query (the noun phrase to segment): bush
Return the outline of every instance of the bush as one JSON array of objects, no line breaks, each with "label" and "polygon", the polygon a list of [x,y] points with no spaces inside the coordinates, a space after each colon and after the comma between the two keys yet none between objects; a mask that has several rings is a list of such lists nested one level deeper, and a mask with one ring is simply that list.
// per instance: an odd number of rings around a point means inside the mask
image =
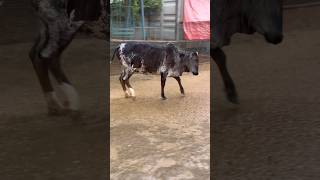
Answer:
[{"label": "bush", "polygon": [[[114,0],[111,6],[113,10],[111,16],[117,16],[117,17],[121,16],[121,19],[126,19],[127,17],[126,10],[123,10],[124,6],[126,8],[128,1],[129,0]],[[144,0],[144,7],[145,15],[148,16],[149,16],[156,12],[160,11],[162,7],[162,3],[161,0]],[[131,3],[131,8],[134,20],[137,21],[141,20],[140,19],[140,12],[141,14],[140,5],[140,0],[132,0]],[[114,12],[114,11],[118,11],[119,12]]]}]

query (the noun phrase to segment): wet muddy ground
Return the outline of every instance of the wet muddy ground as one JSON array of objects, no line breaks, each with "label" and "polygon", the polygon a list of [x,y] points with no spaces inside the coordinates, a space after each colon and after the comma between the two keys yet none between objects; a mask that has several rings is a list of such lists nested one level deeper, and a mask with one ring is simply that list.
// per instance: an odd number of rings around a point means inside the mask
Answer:
[{"label": "wet muddy ground", "polygon": [[108,163],[107,160],[107,98],[107,80],[108,76],[107,72],[106,49],[105,41],[94,39],[76,39],[67,50],[63,56],[65,69],[71,80],[78,91],[80,96],[82,117],[79,119],[73,119],[69,117],[48,117],[44,99],[41,89],[31,63],[28,57],[28,52],[31,47],[32,43],[27,43],[0,45],[0,92],[0,179],[7,180],[24,180],[28,179],[37,180],[75,179],[79,180],[98,179],[106,179]]},{"label": "wet muddy ground", "polygon": [[204,180],[209,179],[210,147],[210,88],[210,64],[207,62],[201,64],[198,76],[194,76],[190,73],[182,75],[182,83],[185,89],[186,95],[182,98],[176,80],[168,77],[165,89],[167,100],[160,100],[160,75],[144,75],[140,74],[134,75],[131,79],[132,85],[136,92],[136,99],[128,98],[124,98],[124,94],[118,79],[118,75],[111,75],[110,89],[111,143],[111,179],[116,180],[154,180],[185,179]]},{"label": "wet muddy ground", "polygon": [[233,180],[249,180],[253,179],[266,180],[314,180],[319,179],[320,155],[320,86],[319,82],[320,76],[320,23],[316,19],[320,18],[320,7],[297,9],[285,11],[285,39],[279,46],[268,45],[261,36],[253,36],[237,35],[233,40],[233,44],[225,49],[228,59],[229,67],[237,86],[240,99],[240,105],[234,106],[227,102],[222,91],[221,78],[215,66],[213,68],[212,85],[213,91],[211,113],[213,120],[213,153],[210,159],[215,162],[212,175],[214,179]]}]

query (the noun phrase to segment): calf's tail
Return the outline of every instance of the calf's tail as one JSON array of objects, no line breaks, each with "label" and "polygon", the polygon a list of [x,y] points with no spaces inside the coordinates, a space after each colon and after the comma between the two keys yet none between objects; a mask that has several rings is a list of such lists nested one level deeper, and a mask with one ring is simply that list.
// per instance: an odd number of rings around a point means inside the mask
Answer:
[{"label": "calf's tail", "polygon": [[120,49],[119,45],[114,51],[112,58],[111,57],[110,64],[111,64],[113,60],[116,53],[119,52],[119,47]]}]

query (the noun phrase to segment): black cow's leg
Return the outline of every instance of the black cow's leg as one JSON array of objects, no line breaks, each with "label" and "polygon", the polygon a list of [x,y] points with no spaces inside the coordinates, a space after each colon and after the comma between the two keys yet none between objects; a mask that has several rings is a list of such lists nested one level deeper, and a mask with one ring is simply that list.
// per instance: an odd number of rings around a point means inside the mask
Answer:
[{"label": "black cow's leg", "polygon": [[161,99],[163,100],[168,99],[165,97],[164,90],[164,89],[166,81],[167,74],[163,73],[161,73]]},{"label": "black cow's leg", "polygon": [[181,94],[184,95],[185,94],[184,89],[181,83],[181,78],[179,77],[174,77],[177,81],[178,82]]},{"label": "black cow's leg", "polygon": [[77,92],[68,79],[63,70],[60,63],[60,58],[58,57],[59,58],[55,58],[55,60],[50,62],[49,68],[52,73],[56,79],[62,92],[64,96],[64,98],[63,105],[66,110],[71,111],[78,111],[80,106],[78,94]]},{"label": "black cow's leg", "polygon": [[126,73],[125,68],[121,73],[119,77],[119,80],[125,94],[126,99],[127,98],[130,97],[130,93],[128,92],[126,87],[125,84],[125,80],[123,79],[126,75]]},{"label": "black cow's leg", "polygon": [[82,22],[71,22],[76,24],[72,26],[68,26],[70,22],[64,21],[64,23],[59,25],[66,27],[62,29],[66,30],[64,31],[59,32],[59,35],[60,39],[56,39],[56,44],[59,44],[59,48],[55,57],[55,61],[51,61],[49,68],[52,73],[55,77],[59,84],[59,88],[60,88],[64,96],[64,100],[63,104],[66,110],[71,111],[78,111],[80,106],[78,94],[77,92],[68,79],[63,70],[61,66],[60,59],[61,55],[63,52],[68,46],[76,33]]},{"label": "black cow's leg", "polygon": [[49,115],[55,115],[60,114],[62,110],[62,106],[57,97],[55,93],[52,85],[50,81],[48,69],[49,63],[52,59],[44,59],[40,58],[40,52],[45,42],[45,31],[41,31],[39,36],[30,52],[30,58],[32,62],[33,66],[38,78],[46,99],[47,103],[48,111]]},{"label": "black cow's leg", "polygon": [[215,62],[217,64],[223,79],[226,94],[229,101],[233,103],[238,104],[238,98],[235,86],[233,81],[228,71],[226,63],[226,56],[222,49],[218,48],[211,48],[210,52],[211,56]]},{"label": "black cow's leg", "polygon": [[69,18],[66,12],[61,6],[57,5],[55,1],[33,1],[33,5],[39,16],[42,24],[40,35],[37,41],[32,49],[30,53],[30,58],[31,58],[36,72],[39,78],[41,86],[45,94],[48,104],[49,113],[52,114],[59,112],[60,113],[63,109],[61,104],[56,96],[53,88],[51,84],[48,71],[50,70],[54,75],[62,87],[63,91],[66,95],[69,103],[70,104],[66,105],[72,109],[77,109],[77,100],[75,100],[77,96],[75,90],[71,85],[63,72],[60,67],[59,57],[64,48],[71,42],[72,38],[75,33],[83,23],[82,21],[73,22],[74,15],[74,11],[71,12]]},{"label": "black cow's leg", "polygon": [[127,85],[129,95],[134,98],[135,98],[135,92],[131,85],[129,81],[130,77],[134,74],[132,73],[134,72],[130,73],[125,81],[126,87]]}]

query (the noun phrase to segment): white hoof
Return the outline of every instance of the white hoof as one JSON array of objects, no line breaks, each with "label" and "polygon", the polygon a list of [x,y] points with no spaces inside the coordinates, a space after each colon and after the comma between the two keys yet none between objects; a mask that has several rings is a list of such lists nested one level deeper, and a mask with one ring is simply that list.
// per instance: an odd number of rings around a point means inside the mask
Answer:
[{"label": "white hoof", "polygon": [[125,98],[129,98],[131,96],[129,91],[128,90],[124,91],[125,97]]},{"label": "white hoof", "polygon": [[129,88],[130,95],[131,97],[135,97],[135,95],[136,97],[135,92],[133,88]]},{"label": "white hoof", "polygon": [[65,109],[74,111],[78,111],[80,107],[79,98],[77,93],[75,89],[72,85],[65,83],[61,83],[59,86],[62,91],[64,95],[65,100],[63,104],[65,108]]}]

